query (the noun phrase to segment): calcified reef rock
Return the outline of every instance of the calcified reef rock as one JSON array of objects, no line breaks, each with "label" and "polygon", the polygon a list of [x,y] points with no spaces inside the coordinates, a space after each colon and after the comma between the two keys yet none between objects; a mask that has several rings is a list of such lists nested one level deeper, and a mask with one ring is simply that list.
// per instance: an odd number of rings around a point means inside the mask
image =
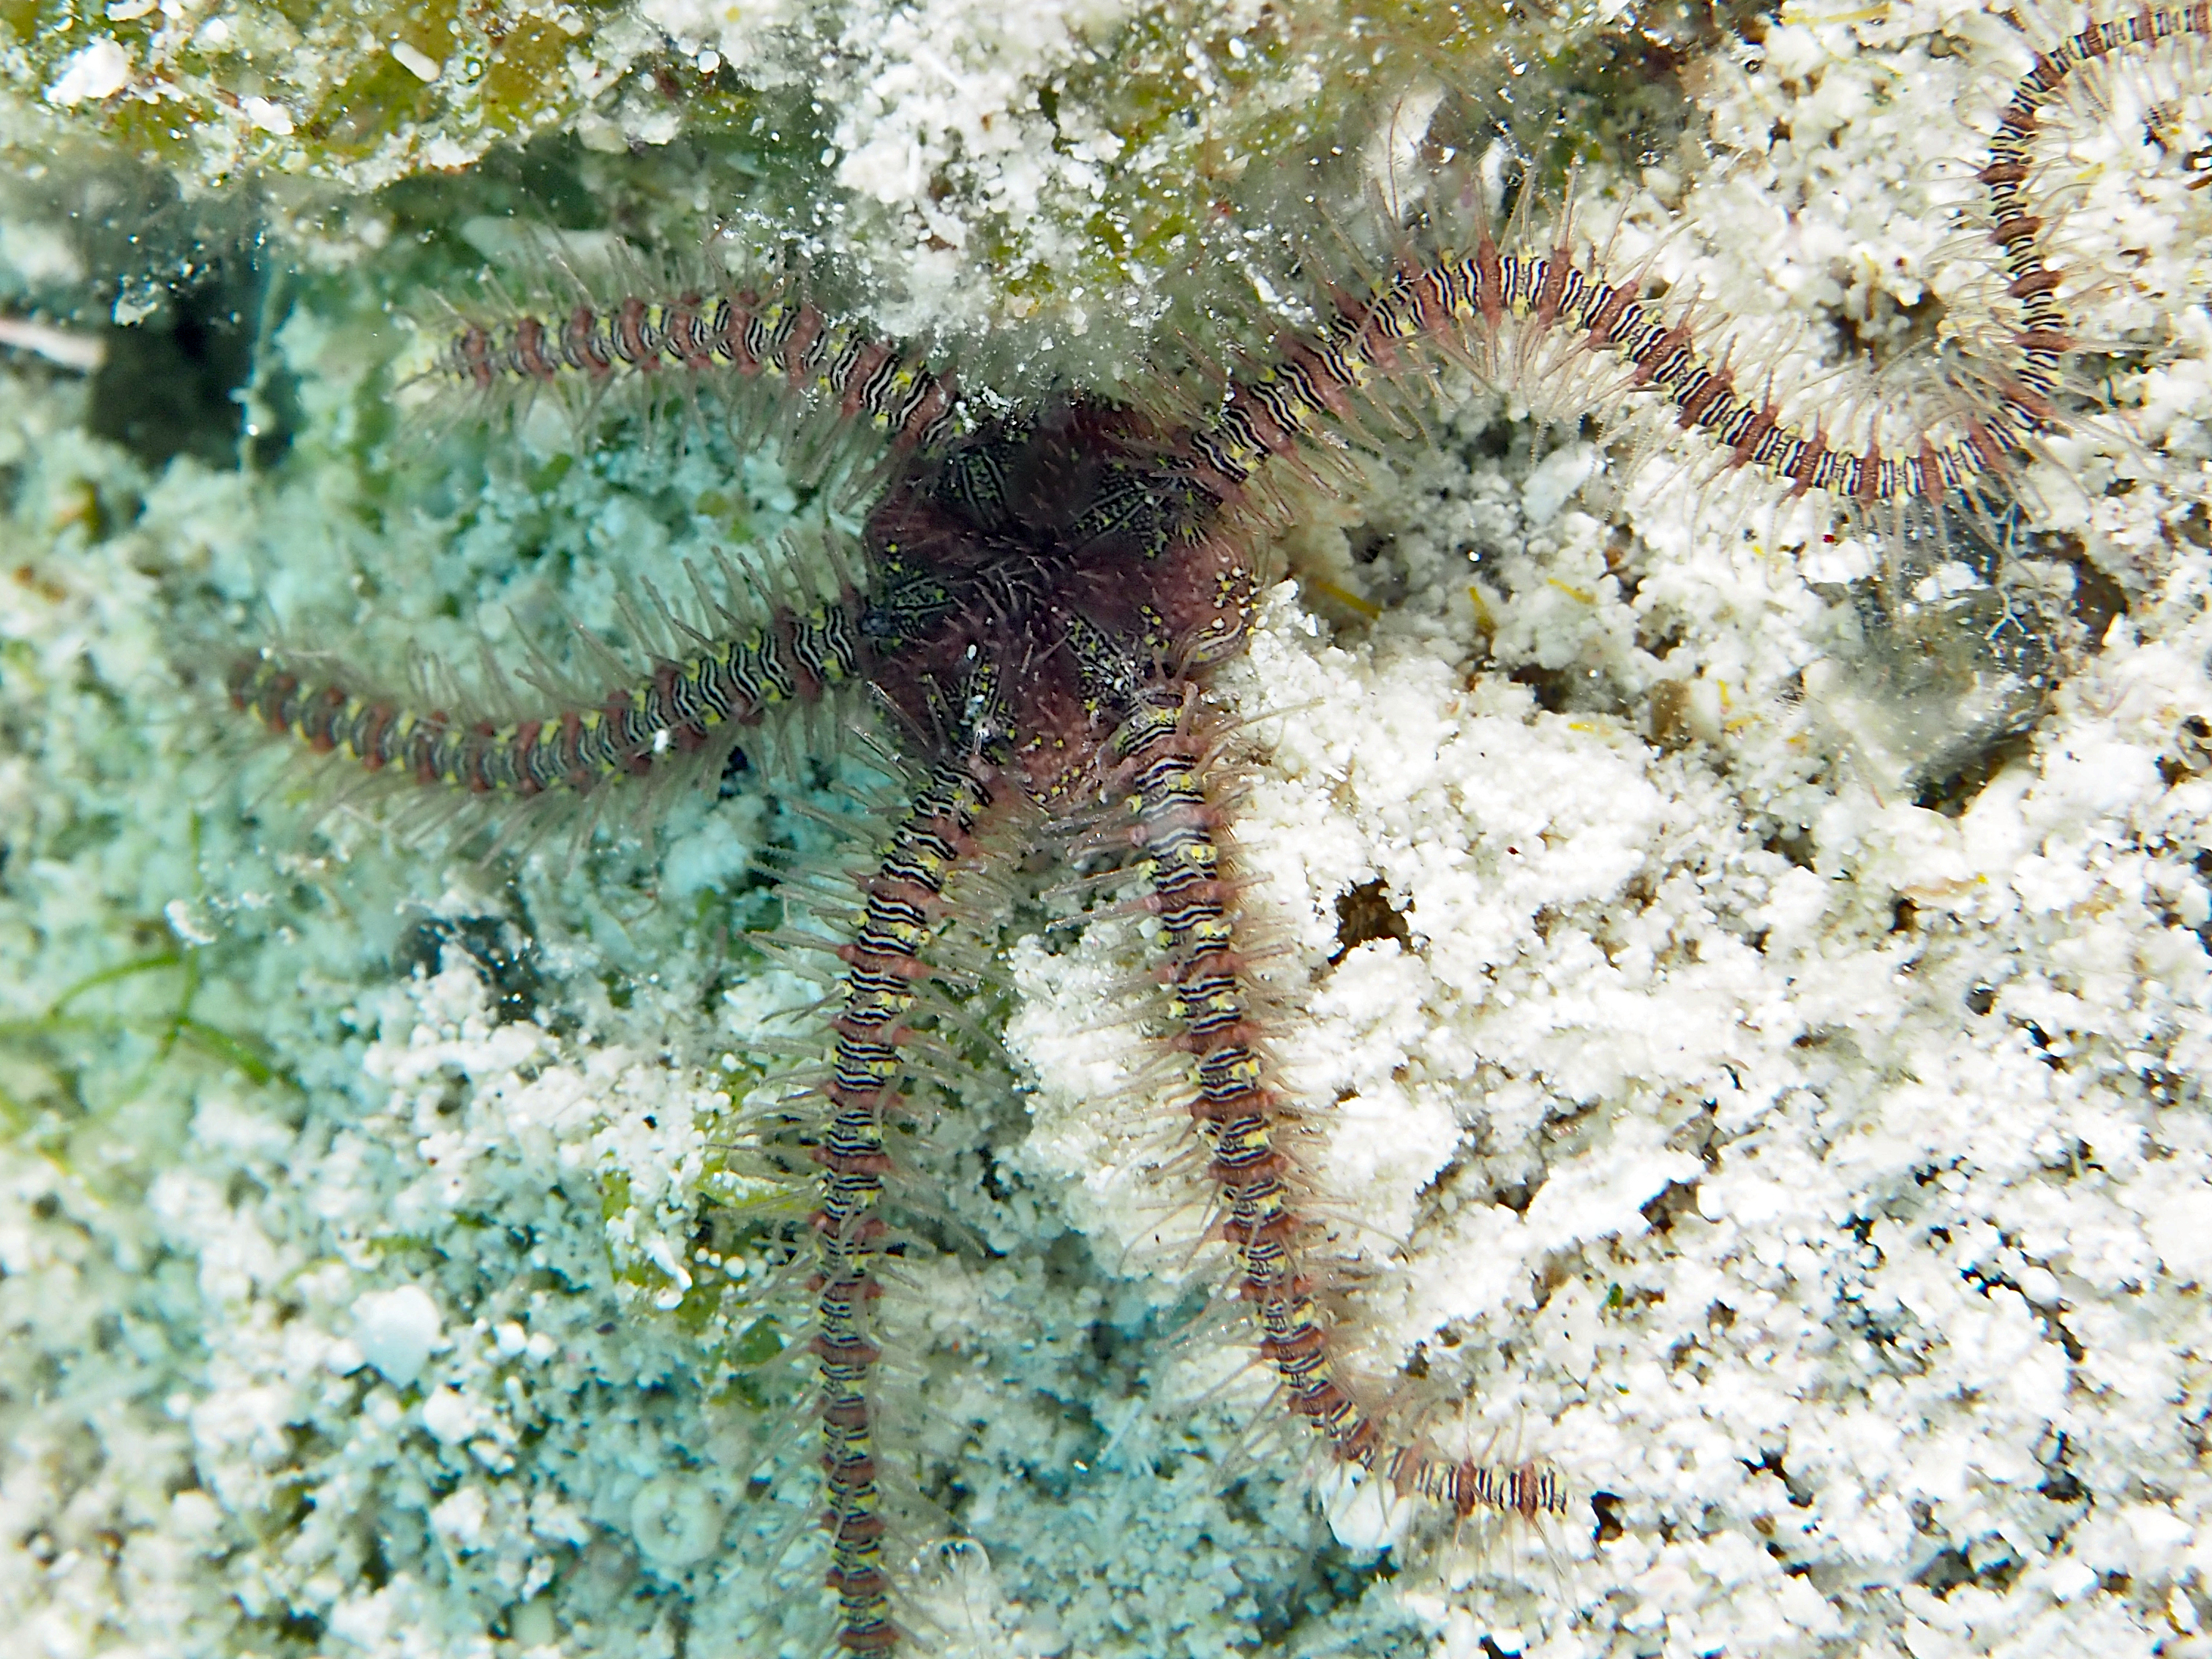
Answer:
[{"label": "calcified reef rock", "polygon": [[[1053,892],[983,920],[1008,979],[978,991],[975,1084],[908,1153],[937,1210],[895,1310],[903,1453],[946,1522],[982,1548],[921,1549],[925,1650],[1042,1655],[2173,1651],[2208,1618],[2200,1432],[2212,1227],[2201,111],[2168,99],[2084,134],[2067,235],[2109,270],[2084,325],[2162,349],[2115,374],[2125,442],[2089,433],[2037,467],[2022,578],[1992,616],[1969,560],[1924,572],[1919,599],[1868,598],[1868,552],[1692,489],[1662,461],[1617,494],[1596,434],[1547,434],[1450,389],[1285,549],[1249,659],[1228,672],[1252,779],[1236,827],[1299,1012],[1279,1042],[1312,1100],[1317,1206],[1370,1272],[1344,1299],[1369,1368],[1413,1362],[1439,1432],[1557,1461],[1580,1495],[1559,1534],[1462,1541],[1322,1480],[1279,1430],[1218,1284],[1182,1124],[1145,1107],[1142,1052],[1117,1022],[1138,992],[1145,926],[1132,917],[1047,930],[1085,899]],[[216,12],[73,20],[5,11],[20,142],[100,147],[98,172],[14,176],[0,246],[9,305],[82,326],[127,301],[88,382],[26,357],[0,399],[0,1602],[24,1653],[653,1656],[769,1650],[813,1592],[762,1564],[805,1528],[811,1443],[782,1400],[732,1105],[790,1063],[811,991],[745,940],[784,919],[764,848],[819,853],[830,832],[751,781],[657,805],[649,851],[633,838],[483,868],[339,812],[328,778],[270,771],[207,694],[210,664],[273,629],[396,672],[619,629],[617,597],[720,546],[769,545],[824,505],[794,489],[770,452],[684,423],[596,429],[537,409],[488,434],[394,395],[419,344],[386,303],[465,285],[516,206],[568,229],[670,250],[708,221],[807,250],[902,325],[1001,330],[985,364],[1031,386],[1060,374],[1112,384],[1165,338],[1264,340],[1295,191],[1253,175],[1267,125],[1374,116],[1376,87],[1299,77],[1298,52],[1238,15],[1177,36],[1153,15],[1044,14],[996,30],[962,6],[745,19],[547,13],[418,40],[405,23]],[[1687,118],[1607,82],[1589,192],[1715,307],[1906,348],[1972,320],[1951,204],[1972,138],[1927,114],[1972,90],[1972,16],[1766,32],[1758,50],[1687,51]],[[565,137],[458,178],[345,191],[557,128]],[[833,768],[778,774],[796,803],[842,799]],[[2057,689],[2021,705],[2001,684],[2030,657]],[[212,320],[252,374],[200,369]],[[93,36],[118,41],[130,78],[102,92]],[[112,240],[71,223],[96,182]],[[758,1436],[800,1449],[757,1481]]]},{"label": "calcified reef rock", "polygon": [[[1534,60],[1571,73],[1544,82],[1571,106],[1649,111],[1644,52],[1695,45],[1702,26],[1669,10],[1637,35],[1570,56],[1596,28],[1595,15],[1516,15],[1510,6],[1250,9],[1199,3],[908,7],[879,3],[569,5],[118,3],[85,16],[74,3],[27,1],[0,9],[0,138],[35,169],[66,149],[162,167],[190,191],[256,180],[272,186],[307,239],[347,240],[347,193],[468,167],[498,146],[567,143],[603,161],[598,210],[672,247],[695,241],[706,223],[755,216],[769,245],[792,239],[868,268],[884,295],[910,290],[913,323],[939,325],[962,307],[992,319],[1119,314],[1166,277],[1243,252],[1221,223],[1224,206],[1305,185],[1298,168],[1380,105],[1439,76],[1481,87],[1508,84]],[[1578,124],[1580,149],[1595,143],[1595,115]]]}]

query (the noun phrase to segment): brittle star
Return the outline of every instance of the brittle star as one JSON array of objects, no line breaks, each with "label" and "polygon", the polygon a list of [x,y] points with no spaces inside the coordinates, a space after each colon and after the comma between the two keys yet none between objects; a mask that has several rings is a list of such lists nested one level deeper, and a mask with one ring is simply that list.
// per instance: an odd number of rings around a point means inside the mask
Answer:
[{"label": "brittle star", "polygon": [[772,386],[783,404],[877,426],[892,458],[837,598],[750,622],[727,606],[676,627],[690,642],[602,696],[466,712],[410,707],[279,650],[240,659],[229,678],[233,699],[271,728],[362,766],[478,798],[580,797],[690,761],[711,773],[775,710],[864,684],[916,775],[913,798],[865,884],[862,918],[835,953],[845,966],[805,1155],[819,1173],[805,1212],[826,1533],[839,1648],[879,1654],[901,1644],[878,1461],[875,1302],[885,1293],[887,1122],[917,1106],[916,1025],[930,1024],[931,949],[954,884],[1005,846],[1016,814],[1117,816],[1161,936],[1167,1048],[1186,1057],[1185,1096],[1259,1352],[1286,1402],[1346,1471],[1459,1516],[1560,1516],[1570,1507],[1566,1479],[1542,1460],[1493,1461],[1437,1452],[1340,1364],[1332,1339],[1326,1261],[1301,1201],[1292,1126],[1312,1111],[1281,1080],[1254,988],[1209,678],[1243,647],[1274,537],[1296,510],[1293,481],[1328,471],[1363,426],[1426,395],[1440,362],[1503,389],[1547,387],[1582,406],[1676,428],[1704,479],[1759,474],[1787,498],[1820,497],[1879,538],[2005,515],[2021,465],[2063,425],[2062,370],[2078,347],[2031,197],[2039,118],[2086,65],[2212,33],[2205,4],[2094,23],[2051,47],[2012,91],[1979,176],[2013,317],[1952,406],[1934,415],[1872,407],[1856,422],[1802,419],[1784,390],[1742,383],[1729,325],[1673,296],[1647,300],[1648,271],[1617,269],[1565,212],[1546,235],[1477,230],[1469,246],[1440,247],[1437,227],[1403,228],[1404,264],[1194,416],[1146,411],[1079,395],[970,420],[950,379],[797,296],[731,289],[580,300],[563,313],[489,319],[459,331],[439,359],[445,375],[483,388],[672,373]]}]

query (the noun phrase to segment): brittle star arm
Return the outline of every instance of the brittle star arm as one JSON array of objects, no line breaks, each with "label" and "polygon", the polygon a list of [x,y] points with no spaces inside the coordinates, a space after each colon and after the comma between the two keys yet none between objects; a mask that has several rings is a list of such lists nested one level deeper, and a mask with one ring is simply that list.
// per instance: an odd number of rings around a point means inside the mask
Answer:
[{"label": "brittle star arm", "polygon": [[1741,331],[1725,314],[1704,315],[1694,297],[1653,292],[1650,269],[1617,265],[1606,248],[1587,243],[1565,204],[1545,242],[1499,244],[1485,223],[1470,249],[1435,251],[1407,263],[1367,296],[1344,300],[1315,335],[1283,340],[1274,363],[1232,382],[1213,417],[1188,436],[1188,463],[1213,494],[1227,500],[1270,459],[1326,451],[1352,429],[1363,399],[1388,404],[1425,383],[1436,358],[1459,363],[1490,386],[1579,400],[1554,416],[1640,409],[1708,444],[1708,470],[1763,471],[1794,498],[1815,492],[1859,514],[1917,503],[2004,501],[2045,439],[2070,427],[2061,390],[2067,363],[2085,348],[2062,295],[2079,262],[2053,252],[2053,224],[2036,205],[2046,191],[2033,152],[2049,110],[2066,101],[2097,108],[2095,72],[2110,60],[2142,57],[2160,47],[2194,54],[2212,34],[2212,0],[2196,0],[2095,21],[2039,50],[2002,105],[1977,180],[2004,295],[2014,309],[1994,337],[1964,355],[1939,402],[1925,409],[1869,391],[1790,411],[1769,376],[1762,390],[1739,382]]},{"label": "brittle star arm", "polygon": [[933,447],[956,429],[960,397],[952,374],[927,367],[921,354],[875,338],[852,319],[832,317],[803,298],[746,288],[580,300],[564,313],[523,313],[465,322],[441,346],[431,374],[483,390],[569,384],[596,389],[620,377],[682,373],[697,380],[721,377],[769,389],[793,403],[820,404],[843,421],[866,423],[888,436],[899,452]]},{"label": "brittle star arm", "polygon": [[1560,1515],[1567,1506],[1566,1487],[1549,1466],[1440,1456],[1418,1443],[1395,1443],[1382,1420],[1359,1402],[1340,1366],[1299,1246],[1307,1224],[1291,1183],[1295,1172],[1283,1139],[1284,1100],[1261,1052],[1239,936],[1237,896],[1215,830],[1222,820],[1201,732],[1194,729],[1195,688],[1186,681],[1163,677],[1138,691],[1115,738],[1115,751],[1133,805],[1151,895],[1164,937],[1177,1042],[1194,1057],[1188,1114],[1211,1154],[1206,1176],[1218,1190],[1221,1234],[1234,1251],[1238,1296],[1258,1324],[1260,1351],[1286,1395],[1291,1410],[1326,1440],[1335,1459],[1362,1473],[1380,1474],[1397,1491],[1449,1505],[1456,1514]]},{"label": "brittle star arm", "polygon": [[476,797],[525,800],[550,795],[585,796],[609,781],[653,776],[718,745],[726,757],[742,729],[757,724],[780,705],[809,702],[866,672],[867,651],[857,627],[860,602],[850,596],[805,614],[782,610],[741,635],[702,636],[695,651],[653,661],[633,682],[597,695],[534,704],[507,696],[500,708],[428,707],[426,698],[380,694],[321,658],[272,648],[236,659],[225,676],[231,702],[274,732],[380,774]]},{"label": "brittle star arm", "polygon": [[904,1096],[900,1046],[916,999],[915,986],[929,974],[921,955],[944,908],[945,881],[973,854],[977,831],[994,805],[994,767],[970,748],[935,766],[889,842],[868,884],[862,926],[838,953],[847,965],[830,1078],[819,1091],[827,1115],[811,1156],[819,1167],[818,1204],[809,1219],[817,1255],[813,1277],[824,1512],[832,1560],[826,1577],[839,1601],[838,1645],[849,1653],[888,1653],[899,1643],[882,1550],[886,1526],[875,1454],[872,1376],[883,1352],[874,1338],[871,1309],[883,1291],[873,1269],[887,1229],[879,1212],[886,1176],[894,1166],[884,1141],[885,1116]]}]

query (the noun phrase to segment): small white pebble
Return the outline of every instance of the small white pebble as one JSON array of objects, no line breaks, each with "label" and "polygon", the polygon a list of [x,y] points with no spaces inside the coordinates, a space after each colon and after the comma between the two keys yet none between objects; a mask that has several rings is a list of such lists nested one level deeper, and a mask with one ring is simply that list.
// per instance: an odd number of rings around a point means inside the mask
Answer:
[{"label": "small white pebble", "polygon": [[426,83],[436,81],[441,70],[441,64],[406,41],[396,41],[391,46],[392,55],[404,67]]},{"label": "small white pebble", "polygon": [[365,1360],[396,1386],[404,1387],[417,1379],[428,1357],[442,1340],[442,1322],[436,1303],[419,1285],[405,1285],[387,1291],[371,1291],[358,1297],[354,1304],[355,1337]]},{"label": "small white pebble", "polygon": [[48,101],[66,107],[85,101],[103,100],[122,90],[129,82],[132,64],[128,51],[113,39],[104,37],[95,40],[67,59],[58,79],[46,90]]},{"label": "small white pebble", "polygon": [[294,123],[288,109],[283,105],[269,99],[259,97],[246,97],[240,101],[240,110],[253,128],[282,137],[289,136],[295,131]]},{"label": "small white pebble", "polygon": [[454,1445],[474,1431],[477,1414],[467,1401],[452,1388],[441,1385],[423,1401],[421,1409],[423,1423],[431,1434],[443,1444]]}]

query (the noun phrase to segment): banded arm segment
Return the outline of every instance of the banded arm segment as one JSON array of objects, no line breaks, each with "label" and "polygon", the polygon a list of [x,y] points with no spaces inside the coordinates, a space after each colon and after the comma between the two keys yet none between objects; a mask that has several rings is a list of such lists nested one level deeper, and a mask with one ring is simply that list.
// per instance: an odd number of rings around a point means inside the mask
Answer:
[{"label": "banded arm segment", "polygon": [[832,1561],[826,1577],[839,1601],[838,1645],[848,1654],[889,1654],[899,1644],[882,1550],[886,1525],[876,1457],[872,1377],[881,1358],[870,1310],[883,1290],[874,1271],[887,1230],[880,1212],[886,1176],[893,1167],[884,1137],[885,1115],[904,1095],[901,1044],[921,981],[929,975],[921,955],[943,911],[945,881],[973,853],[977,829],[992,806],[995,769],[976,753],[957,753],[934,768],[892,836],[867,886],[862,925],[838,955],[846,965],[830,1078],[820,1091],[828,1112],[811,1157],[820,1169],[818,1204],[809,1220],[815,1243],[816,1352],[822,1425],[824,1513]]},{"label": "banded arm segment", "polygon": [[510,696],[513,706],[493,712],[425,706],[430,699],[376,695],[319,659],[270,649],[235,659],[225,678],[231,702],[270,730],[376,773],[474,795],[524,799],[559,793],[584,796],[608,780],[649,775],[726,741],[780,704],[809,702],[866,672],[868,661],[854,600],[823,605],[805,614],[786,611],[740,635],[705,638],[694,653],[654,661],[642,676],[594,701],[536,709]]},{"label": "banded arm segment", "polygon": [[602,305],[580,301],[564,313],[526,313],[465,324],[447,339],[435,358],[435,374],[487,391],[501,385],[601,384],[622,374],[732,373],[741,380],[814,401],[847,420],[864,420],[902,450],[933,447],[953,434],[958,420],[959,396],[953,376],[928,368],[921,354],[874,337],[853,321],[831,316],[806,301],[746,290],[708,294],[693,289],[660,296],[627,295]]},{"label": "banded arm segment", "polygon": [[1389,1480],[1395,1490],[1448,1505],[1457,1514],[1562,1515],[1568,1498],[1556,1472],[1543,1463],[1504,1464],[1439,1456],[1418,1443],[1394,1444],[1383,1423],[1354,1399],[1299,1251],[1305,1224],[1291,1182],[1296,1172],[1284,1143],[1283,1102],[1268,1073],[1238,939],[1237,892],[1214,831],[1222,811],[1210,797],[1204,746],[1189,718],[1196,699],[1188,683],[1162,678],[1137,692],[1115,738],[1115,750],[1128,782],[1146,856],[1144,870],[1165,936],[1169,986],[1178,1043],[1194,1058],[1188,1111],[1212,1157],[1206,1175],[1219,1191],[1220,1232],[1235,1254],[1238,1294],[1258,1325],[1260,1350],[1297,1415],[1326,1440],[1338,1461]]},{"label": "banded arm segment", "polygon": [[[1190,434],[1188,464],[1217,495],[1238,488],[1269,459],[1334,440],[1361,400],[1410,379],[1426,348],[1462,362],[1493,386],[1559,376],[1578,356],[1611,368],[1610,385],[1655,398],[1680,430],[1705,433],[1722,469],[1763,471],[1794,497],[1817,491],[1858,510],[1996,490],[2048,434],[2065,429],[2061,376],[2081,344],[2059,291],[2072,275],[2065,256],[2053,262],[2052,178],[2035,149],[2051,109],[2067,101],[2102,119],[2111,112],[2094,76],[2116,62],[2144,59],[2160,48],[2197,54],[2212,37],[2212,0],[2111,9],[2063,38],[2051,38],[2039,16],[2007,15],[2033,57],[2000,108],[1984,163],[1978,171],[2004,295],[2020,309],[1953,389],[1956,409],[1919,412],[1869,394],[1852,432],[1831,425],[1839,412],[1832,398],[1793,416],[1734,359],[1738,342],[1725,317],[1706,318],[1694,302],[1649,292],[1648,272],[1609,264],[1603,249],[1582,244],[1565,206],[1547,245],[1498,245],[1486,228],[1470,248],[1410,262],[1365,297],[1346,302],[1316,334],[1285,342],[1274,364],[1233,382],[1212,418]],[[1905,441],[1885,450],[1884,428]]]}]

